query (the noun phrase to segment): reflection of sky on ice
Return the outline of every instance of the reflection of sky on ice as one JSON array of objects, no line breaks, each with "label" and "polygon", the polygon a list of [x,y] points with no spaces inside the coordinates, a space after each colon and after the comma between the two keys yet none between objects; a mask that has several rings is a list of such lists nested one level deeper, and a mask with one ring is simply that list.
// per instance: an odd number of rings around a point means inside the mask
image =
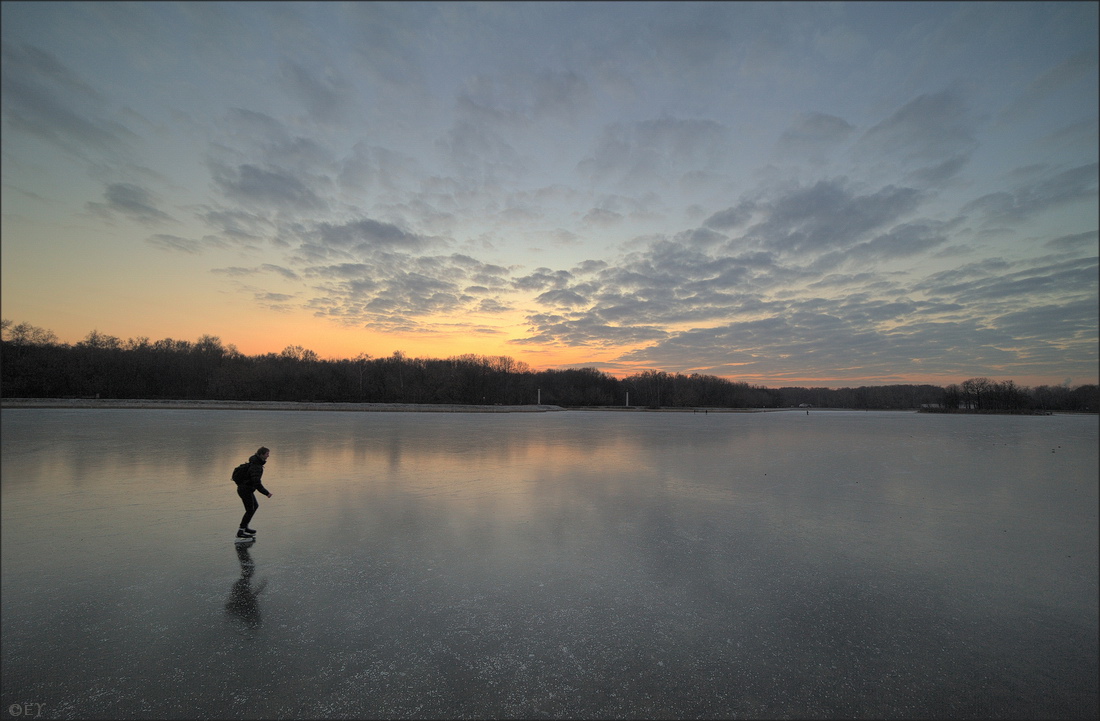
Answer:
[{"label": "reflection of sky on ice", "polygon": [[[961,417],[891,413],[615,413],[485,414],[7,410],[3,412],[3,702],[42,699],[51,715],[190,716],[541,716],[1086,716],[1097,708],[1097,419],[1093,417]],[[276,497],[260,500],[255,544],[231,543],[241,509],[227,474],[261,443],[274,449],[264,479]]]}]

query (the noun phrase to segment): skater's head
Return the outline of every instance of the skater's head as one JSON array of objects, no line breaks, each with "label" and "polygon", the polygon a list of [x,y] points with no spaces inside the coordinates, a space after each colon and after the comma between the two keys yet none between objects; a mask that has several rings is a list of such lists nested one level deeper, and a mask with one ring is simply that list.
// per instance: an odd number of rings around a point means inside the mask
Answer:
[{"label": "skater's head", "polygon": [[257,451],[256,455],[264,459],[266,459],[270,454],[270,450],[266,447],[261,446]]}]

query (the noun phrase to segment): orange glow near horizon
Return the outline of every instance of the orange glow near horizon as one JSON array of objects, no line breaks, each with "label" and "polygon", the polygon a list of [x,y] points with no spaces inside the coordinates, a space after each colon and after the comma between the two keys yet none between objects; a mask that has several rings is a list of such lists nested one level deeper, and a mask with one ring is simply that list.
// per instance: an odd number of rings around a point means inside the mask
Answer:
[{"label": "orange glow near horizon", "polygon": [[[502,328],[498,334],[463,334],[456,331],[432,333],[384,333],[360,327],[340,326],[295,314],[277,315],[262,313],[250,320],[243,314],[233,314],[223,325],[196,318],[176,327],[173,332],[160,334],[146,330],[161,323],[131,322],[132,331],[128,332],[107,324],[86,325],[82,316],[73,314],[58,314],[66,323],[55,328],[44,324],[39,326],[56,334],[60,343],[77,344],[92,331],[126,340],[144,337],[153,342],[167,338],[194,342],[204,335],[217,336],[224,346],[233,346],[244,355],[255,356],[281,352],[287,346],[299,346],[314,351],[323,360],[345,360],[365,352],[370,358],[387,358],[398,352],[409,358],[440,359],[469,354],[488,357],[505,356],[526,364],[531,371],[567,368],[595,368],[618,380],[648,370],[689,375],[695,372],[755,386],[775,389],[783,387],[828,388],[893,385],[926,385],[945,386],[983,375],[997,381],[1011,380],[1020,386],[1030,387],[1062,385],[1065,379],[1006,373],[929,374],[924,376],[880,376],[870,375],[847,379],[827,378],[808,373],[784,377],[780,374],[769,376],[757,373],[719,374],[702,369],[671,370],[648,363],[616,361],[629,348],[595,349],[585,347],[537,346],[507,342],[516,327]],[[1098,383],[1096,378],[1074,379],[1070,383],[1071,387]],[[10,317],[6,310],[4,316],[16,323],[25,322],[21,317]]]}]

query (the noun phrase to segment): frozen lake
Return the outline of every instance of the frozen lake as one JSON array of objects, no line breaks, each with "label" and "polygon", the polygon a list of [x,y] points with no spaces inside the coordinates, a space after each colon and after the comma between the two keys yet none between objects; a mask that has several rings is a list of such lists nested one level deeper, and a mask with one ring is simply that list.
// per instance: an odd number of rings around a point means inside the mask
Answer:
[{"label": "frozen lake", "polygon": [[[1098,422],[1097,416],[977,417],[881,412],[666,413],[566,412],[529,414],[7,409],[2,411],[2,706],[7,718],[506,718],[777,718],[1095,718],[1098,708]],[[264,479],[275,498],[260,500],[255,544],[233,543],[242,508],[228,474],[262,444],[273,449]]]}]

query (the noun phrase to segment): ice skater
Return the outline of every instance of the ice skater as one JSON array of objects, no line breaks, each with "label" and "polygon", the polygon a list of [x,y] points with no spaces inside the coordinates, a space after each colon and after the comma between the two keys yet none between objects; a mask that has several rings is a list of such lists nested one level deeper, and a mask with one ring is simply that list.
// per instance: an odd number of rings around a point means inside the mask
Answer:
[{"label": "ice skater", "polygon": [[242,473],[234,472],[233,479],[237,484],[237,493],[244,505],[245,512],[241,520],[237,534],[237,538],[253,538],[257,532],[248,526],[258,508],[258,502],[255,496],[257,491],[270,498],[274,495],[264,487],[261,480],[264,470],[264,466],[270,455],[270,449],[261,446],[254,455],[250,457],[246,468],[242,468]]}]

